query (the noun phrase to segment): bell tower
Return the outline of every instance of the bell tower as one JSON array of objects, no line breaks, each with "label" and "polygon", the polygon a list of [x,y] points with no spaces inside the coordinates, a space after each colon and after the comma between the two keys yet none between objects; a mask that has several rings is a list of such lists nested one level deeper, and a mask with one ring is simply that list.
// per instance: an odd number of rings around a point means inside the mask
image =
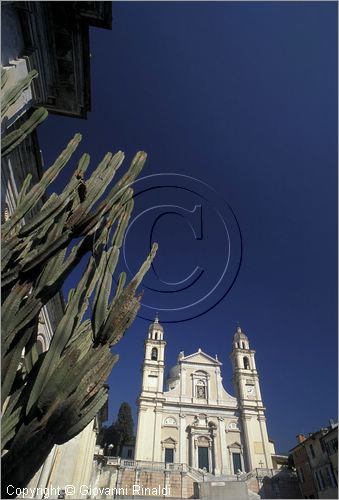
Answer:
[{"label": "bell tower", "polygon": [[141,395],[146,395],[145,393],[163,393],[164,362],[164,356],[166,343],[163,338],[164,334],[163,328],[159,321],[158,315],[157,315],[153,323],[149,326],[148,335],[145,341],[144,360],[142,370],[142,390]]},{"label": "bell tower", "polygon": [[164,333],[162,325],[159,322],[158,315],[149,327],[147,337],[144,343],[144,358],[142,368],[142,382],[141,393],[138,399],[138,418],[136,442],[135,457],[136,460],[156,461],[162,461],[161,432],[163,403],[165,399],[163,395],[164,359],[166,342],[164,340]]},{"label": "bell tower", "polygon": [[272,468],[272,460],[271,456],[274,452],[274,447],[273,443],[269,441],[266,424],[265,409],[262,399],[258,373],[256,368],[255,357],[255,350],[250,348],[249,340],[246,334],[242,331],[240,326],[238,326],[233,338],[233,347],[231,355],[233,370],[233,383],[238,403],[243,432],[246,445],[247,465],[248,471],[258,468]]}]

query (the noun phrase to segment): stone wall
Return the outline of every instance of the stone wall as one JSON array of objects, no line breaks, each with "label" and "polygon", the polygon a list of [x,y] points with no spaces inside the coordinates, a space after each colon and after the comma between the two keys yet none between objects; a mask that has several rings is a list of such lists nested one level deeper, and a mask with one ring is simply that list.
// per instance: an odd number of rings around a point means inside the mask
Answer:
[{"label": "stone wall", "polygon": [[[194,498],[194,485],[195,479],[185,470],[174,470],[166,469],[162,463],[162,467],[156,465],[152,465],[141,467],[129,465],[125,466],[117,459],[115,464],[114,459],[108,464],[103,463],[100,467],[96,462],[92,478],[92,484],[99,489],[109,488],[116,492],[116,498],[133,497],[133,492],[135,497],[155,497],[178,498]],[[105,494],[98,494],[94,498],[106,498]]]},{"label": "stone wall", "polygon": [[239,500],[245,500],[249,499],[247,486],[245,482],[237,481],[229,481],[225,482],[211,482],[199,483],[198,485],[199,499],[232,500],[236,499]]}]

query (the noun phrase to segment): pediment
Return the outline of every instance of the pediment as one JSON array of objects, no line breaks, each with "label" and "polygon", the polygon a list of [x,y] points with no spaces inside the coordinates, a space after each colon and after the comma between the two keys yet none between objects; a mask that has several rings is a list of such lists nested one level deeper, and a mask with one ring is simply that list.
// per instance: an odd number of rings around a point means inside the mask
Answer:
[{"label": "pediment", "polygon": [[186,362],[186,361],[190,363],[208,365],[221,366],[222,364],[216,359],[200,350],[199,351],[187,356],[183,357],[180,362]]},{"label": "pediment", "polygon": [[242,449],[242,447],[240,443],[239,442],[235,442],[233,443],[229,445],[228,444],[228,448],[236,449],[240,449],[238,450]]}]

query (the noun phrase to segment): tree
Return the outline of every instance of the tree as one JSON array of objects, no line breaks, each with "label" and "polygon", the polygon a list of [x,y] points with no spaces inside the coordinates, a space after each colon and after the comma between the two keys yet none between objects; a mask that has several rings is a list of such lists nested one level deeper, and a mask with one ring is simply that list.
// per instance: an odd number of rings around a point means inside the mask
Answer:
[{"label": "tree", "polygon": [[288,456],[287,465],[287,469],[291,470],[295,470],[295,466],[294,459],[292,454],[289,454]]},{"label": "tree", "polygon": [[[155,243],[147,259],[129,284],[125,285],[126,275],[121,273],[116,283],[111,280],[118,262],[121,244],[133,209],[133,190],[131,186],[143,167],[147,155],[143,152],[137,153],[128,170],[114,186],[112,181],[124,158],[123,152],[107,153],[88,179],[85,174],[90,162],[89,154],[82,155],[68,183],[60,194],[54,193],[44,202],[44,196],[47,189],[60,172],[68,163],[81,140],[81,135],[77,133],[51,167],[46,170],[38,184],[30,187],[31,177],[27,177],[18,196],[15,211],[2,227],[1,255],[2,271],[2,350],[2,498],[8,497],[7,485],[11,484],[16,488],[24,488],[43,463],[54,445],[65,443],[87,426],[106,402],[108,389],[105,382],[118,358],[109,351],[121,338],[134,320],[140,306],[141,295],[136,292],[156,253]],[[47,352],[39,353],[37,346],[38,323],[41,310],[50,299],[61,291],[64,281],[83,258],[87,259],[85,269],[80,280],[69,293],[64,314],[56,329]],[[17,146],[36,125],[31,118],[21,128],[5,137],[5,154]],[[27,80],[4,92],[2,111],[16,101],[27,84]],[[33,215],[28,217],[39,202],[43,206]],[[90,319],[83,319],[90,305]],[[39,120],[46,110],[39,110]]]},{"label": "tree", "polygon": [[131,408],[127,402],[123,402],[120,407],[119,410],[116,424],[119,437],[119,454],[121,454],[123,446],[134,439],[134,425]]},{"label": "tree", "polygon": [[113,453],[118,456],[121,455],[123,447],[125,444],[133,442],[134,438],[134,425],[131,408],[127,402],[123,402],[120,407],[118,413],[117,420],[110,426],[105,430],[104,437],[104,443],[105,453],[108,454],[108,447],[111,443],[113,446]]}]

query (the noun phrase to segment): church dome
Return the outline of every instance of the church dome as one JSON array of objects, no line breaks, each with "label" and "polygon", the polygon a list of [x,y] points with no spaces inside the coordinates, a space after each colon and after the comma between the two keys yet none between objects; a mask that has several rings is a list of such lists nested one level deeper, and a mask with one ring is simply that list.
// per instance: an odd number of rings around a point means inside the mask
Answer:
[{"label": "church dome", "polygon": [[168,379],[178,379],[180,374],[180,366],[178,365],[176,365],[172,367],[169,372]]},{"label": "church dome", "polygon": [[176,384],[176,383],[180,378],[180,365],[178,364],[174,366],[169,370],[169,371],[167,379],[167,383],[171,390]]}]

